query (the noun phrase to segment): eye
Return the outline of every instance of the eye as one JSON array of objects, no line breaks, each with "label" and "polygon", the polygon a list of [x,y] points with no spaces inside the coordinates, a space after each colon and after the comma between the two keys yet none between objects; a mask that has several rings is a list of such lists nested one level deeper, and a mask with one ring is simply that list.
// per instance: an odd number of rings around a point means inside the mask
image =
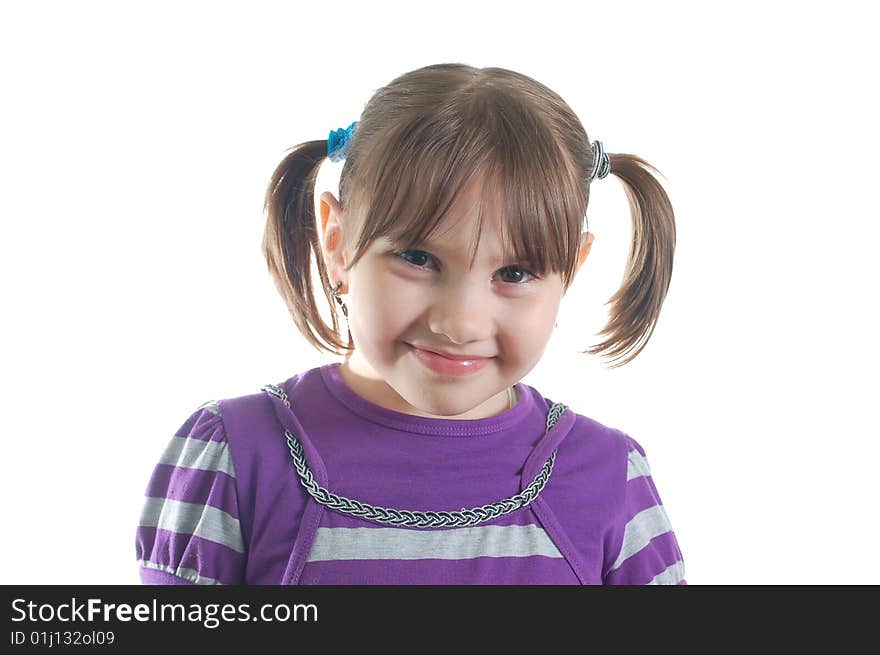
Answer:
[{"label": "eye", "polygon": [[417,262],[425,258],[434,259],[431,255],[423,251],[417,250],[404,250],[393,253],[410,264],[418,268],[424,268],[423,264]]},{"label": "eye", "polygon": [[[520,285],[532,280],[537,279],[536,275],[525,269],[518,266],[509,266],[499,270],[503,273],[506,272],[509,274],[513,274],[515,278],[512,284]],[[518,277],[515,275],[519,273]]]},{"label": "eye", "polygon": [[[528,270],[516,265],[511,265],[498,270],[503,274],[502,277],[508,277],[505,281],[514,286],[522,286],[540,277]],[[417,250],[404,250],[394,252],[393,254],[409,264],[417,268],[424,269],[426,262],[434,260],[434,257],[425,251]]]}]

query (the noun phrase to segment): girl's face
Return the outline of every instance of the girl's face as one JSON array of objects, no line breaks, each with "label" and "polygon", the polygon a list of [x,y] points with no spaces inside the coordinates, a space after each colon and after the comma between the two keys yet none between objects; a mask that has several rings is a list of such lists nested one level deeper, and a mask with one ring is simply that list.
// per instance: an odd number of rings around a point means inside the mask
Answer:
[{"label": "girl's face", "polygon": [[[498,212],[489,206],[473,267],[468,269],[476,227],[479,186],[471,183],[428,242],[406,251],[383,236],[373,242],[357,265],[348,273],[341,268],[351,257],[343,248],[345,221],[335,197],[326,191],[321,197],[322,244],[331,284],[341,281],[355,350],[341,366],[341,375],[355,392],[378,405],[408,414],[449,419],[471,419],[492,416],[508,409],[508,387],[518,382],[537,364],[552,333],[563,293],[562,277],[555,272],[539,279],[506,255],[499,233]],[[413,347],[486,358],[477,371],[455,376],[426,364]],[[589,251],[593,235],[584,233],[578,269]]]}]

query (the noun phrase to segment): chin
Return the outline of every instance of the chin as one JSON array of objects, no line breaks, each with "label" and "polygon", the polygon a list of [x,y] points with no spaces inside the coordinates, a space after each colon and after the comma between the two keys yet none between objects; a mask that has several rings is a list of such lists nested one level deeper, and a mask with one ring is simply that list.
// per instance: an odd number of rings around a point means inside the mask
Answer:
[{"label": "chin", "polygon": [[469,395],[460,402],[450,402],[447,398],[446,402],[441,401],[422,410],[438,416],[447,417],[454,417],[471,412],[489,399],[487,398],[476,399],[473,395]]}]

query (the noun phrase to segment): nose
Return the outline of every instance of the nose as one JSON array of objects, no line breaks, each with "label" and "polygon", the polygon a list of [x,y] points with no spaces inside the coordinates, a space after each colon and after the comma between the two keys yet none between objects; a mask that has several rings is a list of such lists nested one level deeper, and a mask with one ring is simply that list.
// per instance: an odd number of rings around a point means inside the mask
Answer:
[{"label": "nose", "polygon": [[492,334],[494,320],[490,281],[468,280],[452,281],[437,290],[429,314],[429,327],[435,333],[443,336],[453,343],[462,344],[487,340]]}]

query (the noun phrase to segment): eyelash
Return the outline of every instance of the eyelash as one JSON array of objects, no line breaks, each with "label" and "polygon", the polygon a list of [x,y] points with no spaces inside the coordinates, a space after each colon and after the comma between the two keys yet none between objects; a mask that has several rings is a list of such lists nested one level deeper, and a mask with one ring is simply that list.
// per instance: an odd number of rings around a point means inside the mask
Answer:
[{"label": "eyelash", "polygon": [[[434,259],[433,255],[424,251],[411,249],[409,250],[395,251],[393,254],[401,259],[408,264],[417,268],[418,269],[423,269],[425,267],[414,264],[406,259],[404,255],[412,253],[420,253],[432,259]],[[530,279],[525,282],[519,282],[509,283],[515,286],[522,286],[540,278],[529,270],[516,265],[511,265],[498,270],[508,270],[513,269],[521,271],[527,274]]]}]

